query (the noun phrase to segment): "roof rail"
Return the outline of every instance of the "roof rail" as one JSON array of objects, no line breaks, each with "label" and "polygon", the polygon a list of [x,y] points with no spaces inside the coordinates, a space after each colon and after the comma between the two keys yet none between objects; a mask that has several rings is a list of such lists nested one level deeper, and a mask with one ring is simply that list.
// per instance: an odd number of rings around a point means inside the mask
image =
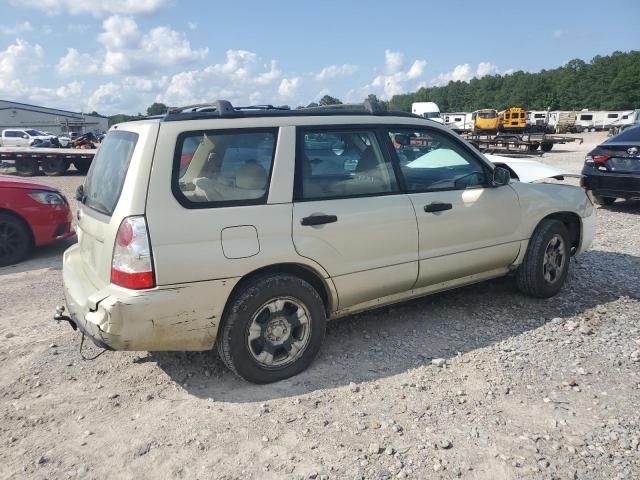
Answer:
[{"label": "roof rail", "polygon": [[173,121],[199,119],[226,118],[237,118],[251,116],[323,116],[346,115],[380,115],[412,117],[416,115],[406,112],[389,111],[385,104],[367,99],[361,104],[340,104],[298,108],[294,110],[287,106],[274,106],[269,104],[234,107],[228,100],[218,100],[214,102],[197,104],[180,107],[170,107],[164,116],[162,121]]}]

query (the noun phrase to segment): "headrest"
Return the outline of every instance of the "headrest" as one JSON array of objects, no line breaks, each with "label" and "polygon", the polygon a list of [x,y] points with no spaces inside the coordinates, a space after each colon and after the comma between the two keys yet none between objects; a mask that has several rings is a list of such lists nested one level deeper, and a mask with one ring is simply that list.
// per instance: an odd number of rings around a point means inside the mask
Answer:
[{"label": "headrest", "polygon": [[251,161],[242,166],[238,171],[236,175],[236,187],[251,190],[264,190],[266,186],[268,174],[264,167],[254,161]]}]

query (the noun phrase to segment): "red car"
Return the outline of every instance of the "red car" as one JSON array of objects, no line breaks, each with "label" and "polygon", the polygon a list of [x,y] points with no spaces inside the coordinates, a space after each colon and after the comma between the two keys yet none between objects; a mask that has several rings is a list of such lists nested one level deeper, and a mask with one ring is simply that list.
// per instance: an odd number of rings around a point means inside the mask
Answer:
[{"label": "red car", "polygon": [[35,246],[45,245],[75,235],[71,228],[72,215],[68,202],[60,191],[50,186],[25,179],[0,174],[0,267],[16,263],[23,259],[31,250]]}]

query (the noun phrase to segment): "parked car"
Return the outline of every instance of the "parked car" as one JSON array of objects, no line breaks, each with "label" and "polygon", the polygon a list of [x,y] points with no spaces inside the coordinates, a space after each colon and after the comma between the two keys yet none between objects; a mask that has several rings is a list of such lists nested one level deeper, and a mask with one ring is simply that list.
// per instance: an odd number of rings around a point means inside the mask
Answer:
[{"label": "parked car", "polygon": [[71,138],[63,135],[55,135],[50,132],[42,132],[41,131],[42,135],[46,135],[50,137],[55,137],[60,145],[60,147],[64,148],[68,147],[71,141]]},{"label": "parked car", "polygon": [[24,259],[34,247],[45,245],[71,237],[74,233],[71,228],[72,217],[68,202],[60,191],[48,185],[6,175],[0,175],[0,266],[11,265]]},{"label": "parked car", "polygon": [[582,172],[581,186],[585,189],[592,192],[596,202],[601,205],[611,205],[619,198],[625,199],[640,198],[640,125],[625,130],[621,133],[608,139],[587,154]]},{"label": "parked car", "polygon": [[6,129],[2,131],[2,146],[9,147],[13,146],[16,147],[27,147],[37,140],[49,140],[50,136],[41,134],[43,133],[33,129]]},{"label": "parked car", "polygon": [[67,312],[59,306],[54,318],[71,322],[103,348],[122,350],[217,350],[226,365],[237,375],[257,384],[275,381],[300,373],[312,362],[324,338],[326,321],[385,305],[513,273],[520,291],[541,299],[557,294],[566,279],[571,257],[587,249],[596,230],[594,208],[584,191],[574,186],[518,181],[562,176],[566,173],[547,166],[540,178],[534,178],[530,164],[515,163],[510,170],[497,166],[445,127],[409,114],[386,112],[373,102],[362,107],[283,110],[272,107],[237,109],[222,100],[206,107],[177,109],[163,117],[119,124],[111,128],[95,157],[85,182],[78,190],[78,243],[64,253],[63,275]]}]

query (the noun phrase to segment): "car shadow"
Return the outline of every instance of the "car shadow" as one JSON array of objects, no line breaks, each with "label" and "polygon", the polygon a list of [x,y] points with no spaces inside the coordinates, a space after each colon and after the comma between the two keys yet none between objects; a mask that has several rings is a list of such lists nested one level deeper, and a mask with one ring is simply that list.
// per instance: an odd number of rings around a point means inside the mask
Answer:
[{"label": "car shadow", "polygon": [[430,365],[433,358],[449,358],[494,344],[539,328],[555,317],[569,318],[622,297],[640,298],[640,284],[628,280],[640,277],[640,257],[605,251],[587,251],[573,263],[567,283],[559,295],[547,300],[528,298],[517,292],[512,278],[507,277],[420,299],[374,310],[329,323],[326,339],[320,354],[308,370],[292,378],[269,385],[254,385],[238,379],[225,368],[215,352],[155,352],[136,360],[140,362],[154,362],[189,395],[227,402],[254,402],[306,394],[322,389],[345,386],[352,382],[365,382],[395,375],[421,366]]},{"label": "car shadow", "polygon": [[73,237],[53,243],[53,244],[37,247],[32,250],[27,258],[20,263],[3,267],[0,267],[0,277],[17,273],[30,272],[42,269],[61,271],[62,267],[62,256],[65,250],[78,241],[74,235]]},{"label": "car shadow", "polygon": [[640,215],[640,200],[628,200],[624,201],[618,200],[614,204],[610,205],[605,205],[598,207],[612,212],[627,213],[629,214]]}]

